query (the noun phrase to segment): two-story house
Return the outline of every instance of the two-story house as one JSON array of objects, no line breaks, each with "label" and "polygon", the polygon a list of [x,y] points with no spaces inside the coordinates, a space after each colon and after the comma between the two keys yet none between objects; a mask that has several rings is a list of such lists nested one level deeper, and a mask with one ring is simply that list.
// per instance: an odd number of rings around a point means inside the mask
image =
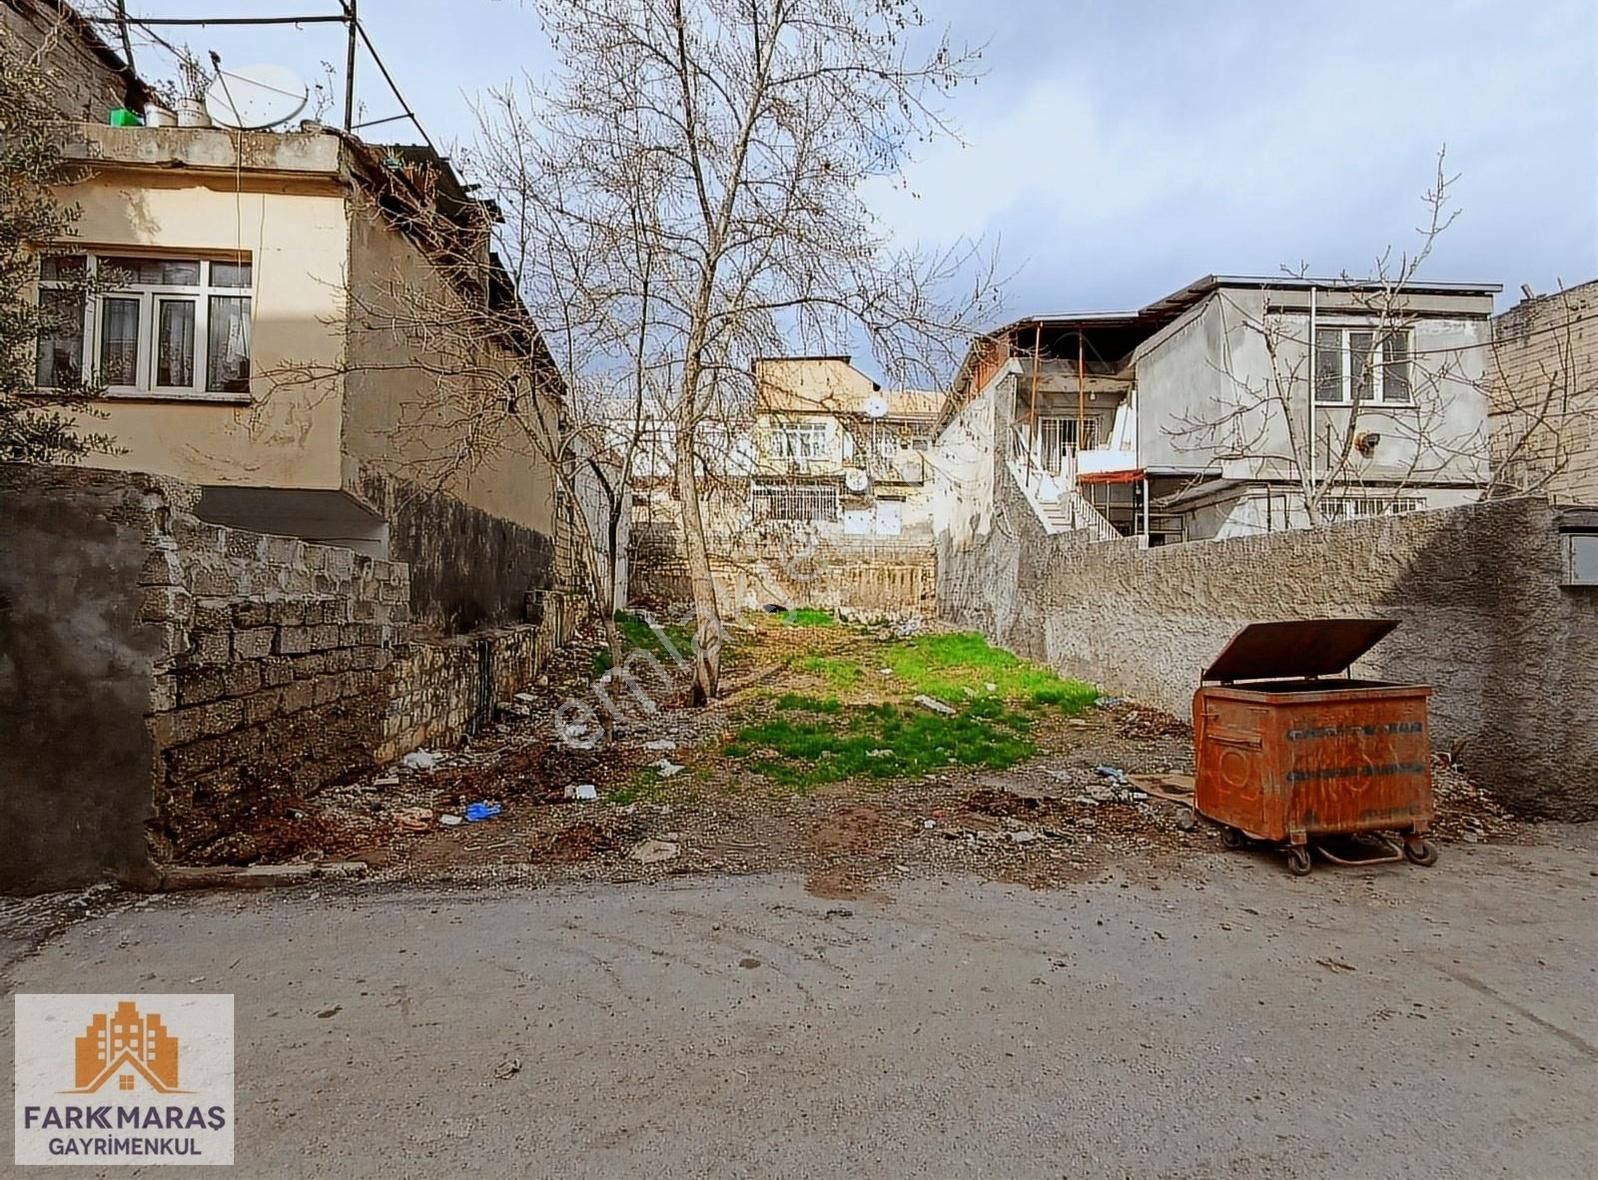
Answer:
[{"label": "two-story house", "polygon": [[1446,506],[1477,498],[1487,479],[1485,374],[1496,284],[1413,282],[1399,288],[1344,280],[1209,276],[1135,311],[1026,317],[975,342],[938,420],[939,439],[956,483],[962,459],[948,428],[977,397],[1000,397],[1008,408],[996,448],[1050,531],[1094,529],[1102,536],[1137,535],[1154,544],[1273,531],[1365,515]]},{"label": "two-story house", "polygon": [[761,358],[754,362],[755,410],[751,447],[750,508],[755,521],[804,523],[822,537],[930,538],[927,486],[927,453],[940,395],[910,390],[886,390],[852,365],[848,356]]},{"label": "two-story house", "polygon": [[[111,436],[116,450],[90,459],[94,465],[171,475],[202,487],[199,515],[213,523],[337,544],[410,563],[415,616],[450,631],[522,619],[525,594],[553,584],[558,516],[555,474],[535,441],[551,410],[518,393],[517,378],[546,355],[490,245],[496,208],[471,196],[444,159],[425,147],[375,145],[309,121],[279,130],[106,125],[107,108],[136,100],[144,89],[69,5],[0,0],[8,34],[39,37],[46,16],[61,39],[50,60],[62,63],[60,149],[71,166],[56,196],[80,211],[71,240],[45,244],[38,296],[58,313],[37,354],[37,384],[47,389],[80,372],[104,390],[85,429]],[[518,324],[514,330],[474,331],[472,324]]]}]

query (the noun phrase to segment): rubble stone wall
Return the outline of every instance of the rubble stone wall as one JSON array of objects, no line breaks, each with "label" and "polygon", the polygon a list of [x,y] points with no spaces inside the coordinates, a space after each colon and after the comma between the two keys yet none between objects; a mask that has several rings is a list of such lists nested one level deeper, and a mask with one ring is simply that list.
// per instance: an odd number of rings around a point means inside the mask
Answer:
[{"label": "rubble stone wall", "polygon": [[532,595],[529,613],[536,621],[428,643],[402,643],[395,650],[389,698],[383,714],[377,760],[384,763],[425,745],[451,745],[492,717],[493,708],[536,681],[546,666],[551,653],[569,641],[587,609],[581,595],[543,590]]},{"label": "rubble stone wall", "polygon": [[268,852],[243,835],[301,798],[423,744],[452,744],[496,704],[535,682],[550,652],[570,637],[585,609],[579,596],[546,591],[529,594],[522,609],[527,622],[433,643],[411,636],[409,567],[329,546],[208,524],[192,515],[199,490],[182,482],[138,473],[0,463],[0,741],[9,767],[0,781],[0,829],[9,836],[8,856],[0,857],[0,891],[25,892],[84,883],[109,875],[138,885],[155,883],[158,864],[243,861]]},{"label": "rubble stone wall", "polygon": [[1185,716],[1203,671],[1233,634],[1248,622],[1317,617],[1385,617],[1402,625],[1355,668],[1359,676],[1431,685],[1430,717],[1434,747],[1455,752],[1475,781],[1523,813],[1570,820],[1598,817],[1598,591],[1562,585],[1558,510],[1540,500],[1524,498],[1342,523],[1327,528],[1144,549],[1133,539],[1096,544],[1078,534],[1045,534],[1013,480],[999,473],[992,521],[964,539],[939,538],[939,602],[944,619],[983,631],[992,640],[1072,675]]},{"label": "rubble stone wall", "polygon": [[372,765],[388,697],[396,629],[409,620],[409,580],[406,565],[357,555],[349,550],[206,524],[175,505],[168,535],[154,537],[146,567],[145,616],[160,617],[170,630],[169,657],[158,663],[152,685],[150,727],[159,755],[151,841],[157,859],[176,862],[248,858],[254,849],[233,845],[256,812],[284,795],[305,796]]}]

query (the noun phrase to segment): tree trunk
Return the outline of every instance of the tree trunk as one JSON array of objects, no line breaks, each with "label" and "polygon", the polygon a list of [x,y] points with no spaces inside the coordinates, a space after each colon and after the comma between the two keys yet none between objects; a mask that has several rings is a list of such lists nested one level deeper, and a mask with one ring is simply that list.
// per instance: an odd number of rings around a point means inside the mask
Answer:
[{"label": "tree trunk", "polygon": [[688,416],[679,426],[676,435],[676,465],[679,496],[682,507],[685,548],[692,589],[696,622],[694,637],[694,675],[690,693],[690,704],[703,706],[718,694],[722,628],[710,563],[694,466],[695,444],[694,418]]}]

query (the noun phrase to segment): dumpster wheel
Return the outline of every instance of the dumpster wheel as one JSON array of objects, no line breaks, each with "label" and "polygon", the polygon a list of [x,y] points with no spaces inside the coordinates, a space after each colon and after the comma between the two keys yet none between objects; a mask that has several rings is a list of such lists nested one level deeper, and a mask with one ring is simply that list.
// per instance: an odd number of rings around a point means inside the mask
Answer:
[{"label": "dumpster wheel", "polygon": [[1310,874],[1313,866],[1311,854],[1307,845],[1295,845],[1287,848],[1287,868],[1296,876],[1306,876]]},{"label": "dumpster wheel", "polygon": [[1223,846],[1231,851],[1246,847],[1249,842],[1247,837],[1240,829],[1230,826],[1223,826],[1221,832],[1221,841]]},{"label": "dumpster wheel", "polygon": [[1422,837],[1413,837],[1405,841],[1403,849],[1405,857],[1414,863],[1423,867],[1429,867],[1436,864],[1439,855],[1437,847],[1430,841]]}]

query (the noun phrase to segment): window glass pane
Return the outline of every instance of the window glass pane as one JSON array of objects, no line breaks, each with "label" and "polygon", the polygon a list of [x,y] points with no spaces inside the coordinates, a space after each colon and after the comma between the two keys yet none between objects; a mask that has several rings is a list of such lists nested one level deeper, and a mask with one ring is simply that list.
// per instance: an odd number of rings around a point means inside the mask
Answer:
[{"label": "window glass pane", "polygon": [[1318,401],[1339,402],[1344,400],[1342,332],[1338,329],[1318,329],[1315,335],[1315,396]]},{"label": "window glass pane", "polygon": [[39,387],[66,388],[75,385],[80,378],[83,352],[83,297],[80,291],[45,288],[39,294],[39,330],[36,382]]},{"label": "window glass pane", "polygon": [[158,303],[158,321],[156,341],[156,365],[155,386],[192,388],[194,384],[194,361],[196,304],[193,300],[161,299]]},{"label": "window glass pane", "polygon": [[141,258],[135,257],[109,257],[101,260],[101,268],[110,282],[134,285],[184,285],[197,286],[200,282],[200,264],[198,260]]},{"label": "window glass pane", "polygon": [[1408,403],[1412,400],[1410,368],[1410,353],[1409,334],[1407,330],[1396,330],[1389,334],[1384,341],[1383,401]]},{"label": "window glass pane", "polygon": [[1349,361],[1351,373],[1351,385],[1355,401],[1371,400],[1373,396],[1374,378],[1373,333],[1366,331],[1352,331],[1348,333],[1349,345]]},{"label": "window glass pane", "polygon": [[214,262],[210,263],[211,285],[221,287],[250,288],[252,279],[252,263],[246,262]]},{"label": "window glass pane", "polygon": [[137,382],[137,370],[140,308],[138,299],[107,297],[101,303],[100,342],[100,378],[105,384],[113,386],[134,386]]},{"label": "window glass pane", "polygon": [[207,390],[215,392],[248,392],[250,371],[249,358],[250,329],[249,316],[250,300],[244,297],[230,296],[211,296],[209,302],[207,356]]},{"label": "window glass pane", "polygon": [[55,281],[82,282],[85,272],[85,258],[81,255],[51,255],[40,258],[40,281],[50,282]]}]

